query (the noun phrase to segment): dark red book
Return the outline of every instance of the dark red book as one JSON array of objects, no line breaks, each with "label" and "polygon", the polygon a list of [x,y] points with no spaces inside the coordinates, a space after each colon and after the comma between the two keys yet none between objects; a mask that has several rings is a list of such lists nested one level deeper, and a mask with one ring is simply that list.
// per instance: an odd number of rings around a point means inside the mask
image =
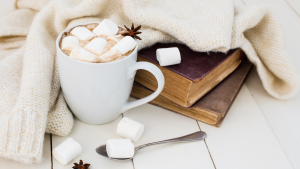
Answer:
[{"label": "dark red book", "polygon": [[[226,78],[218,85],[199,100],[195,104],[188,108],[180,106],[172,101],[161,95],[160,95],[149,103],[166,109],[175,112],[192,118],[203,122],[212,125],[219,127],[223,121],[225,117],[241,88],[244,81],[252,66],[252,63],[250,62],[244,56],[244,59],[236,70]],[[153,91],[140,84],[135,82],[131,93],[131,97],[139,99],[139,98],[143,98],[153,93]]]},{"label": "dark red book", "polygon": [[[212,89],[229,75],[238,67],[241,62],[241,50],[237,49],[231,50],[226,53],[216,52],[195,52],[185,45],[181,44],[166,44],[158,43],[149,48],[146,48],[138,52],[138,61],[146,61],[154,64],[160,68],[165,78],[165,85],[161,95],[178,104],[184,107],[189,107],[192,105]],[[169,47],[178,47],[181,54],[181,64],[176,65],[161,67],[156,58],[156,49],[161,48],[167,48]],[[155,77],[150,73],[144,70],[138,70],[135,80],[139,83],[154,91],[157,87],[157,83]]]}]

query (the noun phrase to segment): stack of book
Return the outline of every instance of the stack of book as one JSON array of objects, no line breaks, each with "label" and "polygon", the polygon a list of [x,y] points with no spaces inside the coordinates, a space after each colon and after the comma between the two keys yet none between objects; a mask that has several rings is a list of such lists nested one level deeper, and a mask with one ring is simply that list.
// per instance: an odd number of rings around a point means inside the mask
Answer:
[{"label": "stack of book", "polygon": [[[139,51],[138,56],[138,61],[146,61],[154,64],[163,72],[165,79],[165,85],[163,90],[157,98],[149,103],[169,110],[187,116],[214,126],[220,126],[228,111],[239,91],[252,65],[246,58],[240,49],[235,49],[231,50],[226,53],[216,52],[211,52],[207,53],[203,52],[195,52],[185,45],[179,44],[164,44],[158,43],[151,47]],[[135,78],[135,82],[131,93],[131,97],[136,98],[142,98],[147,96],[157,89],[157,83],[155,77],[150,73],[144,70],[138,70]],[[178,47],[181,54],[181,63],[176,65],[160,67],[156,57],[156,49],[161,48],[167,48],[170,47]]]}]

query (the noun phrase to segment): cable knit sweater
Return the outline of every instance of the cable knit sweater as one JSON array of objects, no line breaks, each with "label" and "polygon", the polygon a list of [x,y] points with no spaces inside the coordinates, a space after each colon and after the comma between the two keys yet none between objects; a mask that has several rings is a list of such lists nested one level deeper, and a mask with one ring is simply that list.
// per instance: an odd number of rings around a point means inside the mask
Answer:
[{"label": "cable knit sweater", "polygon": [[291,97],[297,92],[300,82],[299,77],[288,57],[284,44],[282,31],[274,13],[267,7],[263,6],[241,7],[234,7],[232,0],[197,0],[188,2],[177,0],[167,1],[157,0],[44,0],[18,0],[16,4],[17,10],[0,17],[0,47],[5,49],[12,48],[19,48],[14,54],[7,56],[0,55],[0,157],[27,163],[37,162],[41,160],[43,147],[43,140],[45,132],[63,136],[67,135],[71,130],[73,123],[73,117],[64,100],[60,87],[57,67],[55,63],[55,40],[58,34],[67,27],[79,23],[95,21],[99,22],[105,18],[109,19],[120,25],[131,25],[132,21],[136,25],[142,25],[142,30],[140,45],[140,49],[152,45],[157,42],[177,42],[186,44],[195,51],[218,51],[225,52],[232,48],[242,48],[250,60],[256,67],[265,89],[272,96],[279,99],[286,99]]}]

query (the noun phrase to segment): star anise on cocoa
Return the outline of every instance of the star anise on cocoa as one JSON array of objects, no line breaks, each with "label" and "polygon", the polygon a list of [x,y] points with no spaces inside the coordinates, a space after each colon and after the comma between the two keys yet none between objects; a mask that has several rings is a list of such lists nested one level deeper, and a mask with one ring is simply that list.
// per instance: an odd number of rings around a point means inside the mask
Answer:
[{"label": "star anise on cocoa", "polygon": [[90,165],[91,164],[85,163],[84,165],[82,160],[81,159],[78,165],[78,163],[74,163],[74,166],[71,168],[76,169],[88,169]]},{"label": "star anise on cocoa", "polygon": [[121,34],[121,35],[126,36],[130,36],[137,39],[142,40],[139,36],[136,35],[143,33],[142,32],[138,32],[138,31],[141,27],[141,25],[135,28],[134,29],[134,25],[133,22],[130,30],[125,24],[124,27],[126,28],[126,32],[122,33]]}]

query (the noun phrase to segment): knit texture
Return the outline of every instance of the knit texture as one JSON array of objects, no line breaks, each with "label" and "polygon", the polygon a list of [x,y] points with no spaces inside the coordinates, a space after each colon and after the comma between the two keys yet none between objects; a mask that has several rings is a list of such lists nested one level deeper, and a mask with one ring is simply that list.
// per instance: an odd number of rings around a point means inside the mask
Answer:
[{"label": "knit texture", "polygon": [[249,58],[255,64],[264,87],[269,94],[278,99],[286,99],[292,97],[298,90],[300,83],[298,74],[291,63],[285,49],[282,31],[274,13],[267,6],[234,7],[232,0],[195,0],[188,3],[178,0],[167,1],[157,0],[42,0],[19,0],[15,3],[18,9],[0,18],[0,49],[19,48],[15,53],[5,57],[0,54],[0,157],[11,159],[25,163],[39,162],[42,156],[44,132],[65,136],[71,131],[73,123],[73,117],[65,102],[60,87],[57,67],[55,63],[55,40],[59,33],[69,26],[86,22],[99,22],[106,18],[111,20],[120,25],[131,25],[132,21],[136,25],[142,25],[141,33],[140,49],[150,46],[158,42],[176,42],[185,44],[195,51],[218,51],[225,52],[233,48],[242,48]]}]

